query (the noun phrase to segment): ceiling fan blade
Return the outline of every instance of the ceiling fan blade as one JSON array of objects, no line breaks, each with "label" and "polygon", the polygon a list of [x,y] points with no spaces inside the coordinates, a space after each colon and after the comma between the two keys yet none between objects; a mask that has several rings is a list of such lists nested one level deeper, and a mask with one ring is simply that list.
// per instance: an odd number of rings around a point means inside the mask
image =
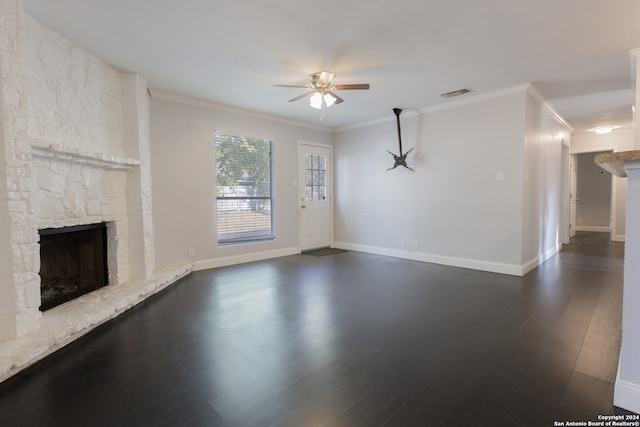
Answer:
[{"label": "ceiling fan blade", "polygon": [[301,85],[290,85],[276,84],[273,86],[280,87],[285,87],[302,88],[309,88],[309,86]]},{"label": "ceiling fan blade", "polygon": [[370,89],[370,85],[368,84],[348,84],[344,85],[338,85],[331,87],[331,90],[366,90]]},{"label": "ceiling fan blade", "polygon": [[334,76],[334,73],[330,72],[322,71],[324,72],[320,72],[320,74],[318,78],[318,84],[321,86],[325,87],[329,85],[331,81]]},{"label": "ceiling fan blade", "polygon": [[328,93],[334,97],[336,98],[335,104],[338,104],[343,102],[345,101],[333,92],[329,90],[327,90],[326,93]]},{"label": "ceiling fan blade", "polygon": [[310,91],[308,92],[307,92],[291,99],[287,102],[293,102],[308,96],[311,96],[314,92],[315,91]]}]

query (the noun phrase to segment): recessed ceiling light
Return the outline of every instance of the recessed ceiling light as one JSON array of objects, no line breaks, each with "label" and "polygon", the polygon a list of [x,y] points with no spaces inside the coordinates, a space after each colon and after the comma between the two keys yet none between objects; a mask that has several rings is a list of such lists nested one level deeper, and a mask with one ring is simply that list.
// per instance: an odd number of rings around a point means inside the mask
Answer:
[{"label": "recessed ceiling light", "polygon": [[607,134],[613,131],[615,127],[613,126],[603,126],[595,128],[592,130],[597,134]]}]

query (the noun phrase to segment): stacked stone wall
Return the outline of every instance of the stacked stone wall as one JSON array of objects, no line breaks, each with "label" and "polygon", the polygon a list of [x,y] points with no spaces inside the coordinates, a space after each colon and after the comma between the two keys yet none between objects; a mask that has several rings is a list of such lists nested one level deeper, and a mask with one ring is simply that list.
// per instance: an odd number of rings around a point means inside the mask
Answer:
[{"label": "stacked stone wall", "polygon": [[0,0],[0,220],[0,267],[0,342],[20,337],[38,327],[40,298],[38,229],[107,222],[109,277],[110,284],[117,285],[127,282],[133,271],[136,278],[149,277],[154,270],[149,157],[149,115],[146,83],[143,78],[131,73],[122,73],[23,13],[21,0]]}]

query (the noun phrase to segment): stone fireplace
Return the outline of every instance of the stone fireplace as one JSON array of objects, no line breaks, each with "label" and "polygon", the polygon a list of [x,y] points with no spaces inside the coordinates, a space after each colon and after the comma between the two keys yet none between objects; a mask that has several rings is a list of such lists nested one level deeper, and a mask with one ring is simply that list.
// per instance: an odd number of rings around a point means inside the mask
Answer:
[{"label": "stone fireplace", "polygon": [[[159,268],[155,265],[150,166],[149,103],[146,81],[138,74],[119,71],[78,47],[23,13],[21,0],[0,0],[0,107],[0,382],[176,281],[192,270],[189,264]],[[106,285],[42,312],[41,270],[53,270],[53,276],[59,276],[62,270],[52,265],[59,262],[39,258],[43,249],[46,253],[48,243],[42,243],[43,230],[88,227],[92,224],[105,224]],[[72,293],[74,285],[66,277],[64,285],[60,293]],[[71,271],[74,280],[88,272]],[[84,248],[81,257],[95,252]]]}]

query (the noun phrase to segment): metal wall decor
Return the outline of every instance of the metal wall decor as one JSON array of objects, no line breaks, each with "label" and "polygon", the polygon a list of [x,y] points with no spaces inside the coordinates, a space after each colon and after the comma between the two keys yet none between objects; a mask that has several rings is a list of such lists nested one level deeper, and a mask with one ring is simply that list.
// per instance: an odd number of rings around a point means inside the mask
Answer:
[{"label": "metal wall decor", "polygon": [[403,109],[395,108],[393,110],[396,116],[397,122],[397,127],[399,147],[399,155],[397,155],[388,150],[386,151],[394,157],[394,165],[386,170],[389,171],[398,167],[398,166],[402,166],[414,172],[414,169],[408,166],[406,162],[406,158],[409,153],[414,149],[412,148],[405,153],[403,153],[402,148],[401,132],[400,123],[400,115]]}]

